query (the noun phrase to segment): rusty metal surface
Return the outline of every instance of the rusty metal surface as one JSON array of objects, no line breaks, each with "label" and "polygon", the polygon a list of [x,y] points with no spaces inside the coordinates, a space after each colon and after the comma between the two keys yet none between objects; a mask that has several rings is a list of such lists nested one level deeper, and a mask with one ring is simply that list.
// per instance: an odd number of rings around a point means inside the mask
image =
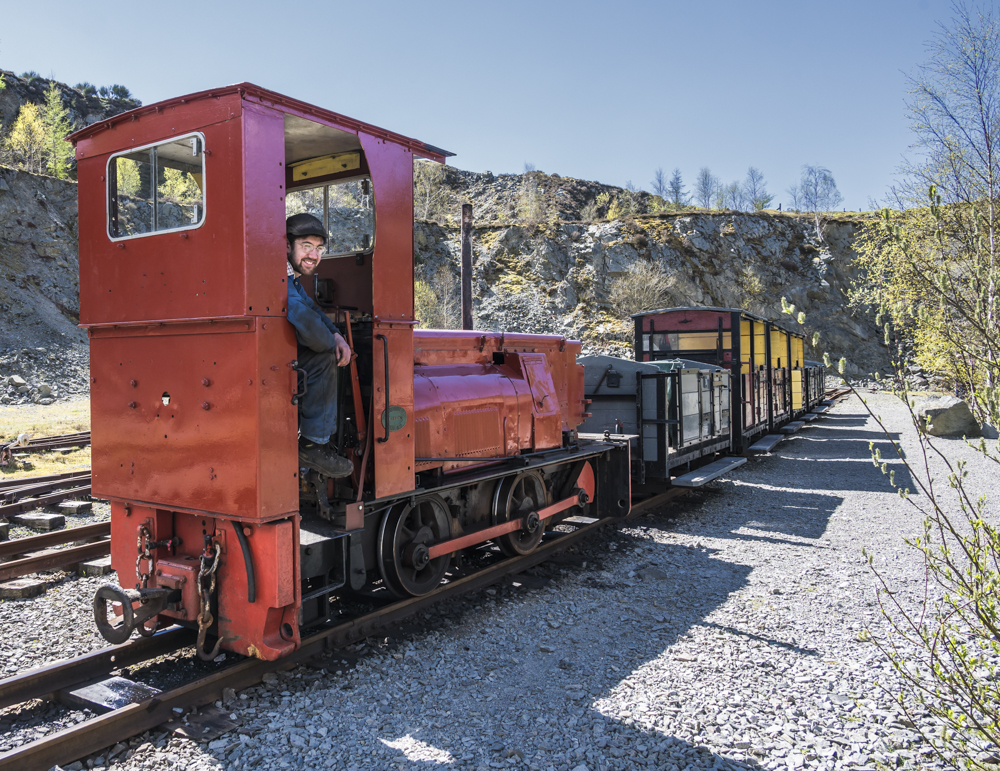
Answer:
[{"label": "rusty metal surface", "polygon": [[40,535],[27,537],[4,542],[0,542],[0,558],[4,558],[19,554],[28,554],[55,545],[78,541],[83,541],[110,535],[111,529],[111,522],[99,522],[61,530]]},{"label": "rusty metal surface", "polygon": [[110,551],[110,540],[105,539],[79,546],[62,549],[50,549],[35,555],[0,563],[0,581],[4,581],[18,577],[57,567],[65,566],[108,555]]},{"label": "rusty metal surface", "polygon": [[[515,519],[453,539],[436,544],[428,549],[428,557],[432,559],[493,539],[499,536],[515,532],[522,528],[522,519]],[[560,512],[579,504],[579,495],[573,495],[567,498],[540,509],[536,513],[540,523]]]},{"label": "rusty metal surface", "polygon": [[298,508],[295,445],[295,408],[291,403],[290,363],[294,358],[294,338],[290,326],[282,319],[257,322],[250,318],[237,325],[221,325],[208,320],[173,326],[167,334],[91,337],[91,407],[94,424],[92,469],[94,492],[100,496],[239,517],[265,518],[285,516]]},{"label": "rusty metal surface", "polygon": [[575,361],[581,343],[551,336],[459,331],[420,330],[414,331],[414,385],[415,445],[418,471],[440,466],[445,472],[461,467],[477,457],[489,460],[562,446],[562,432],[581,424],[584,406],[582,368]]}]

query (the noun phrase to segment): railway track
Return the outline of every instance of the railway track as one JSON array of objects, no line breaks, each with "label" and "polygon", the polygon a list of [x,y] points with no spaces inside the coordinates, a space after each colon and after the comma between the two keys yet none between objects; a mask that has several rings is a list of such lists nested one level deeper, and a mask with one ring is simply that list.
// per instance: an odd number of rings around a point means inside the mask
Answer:
[{"label": "railway track", "polygon": [[[0,563],[0,582],[44,570],[69,565],[109,554],[110,523],[97,523],[8,541],[0,541]],[[57,503],[70,498],[89,495],[91,491],[91,474],[89,468],[57,474],[0,480],[0,518],[7,517]],[[81,542],[68,548],[53,548],[74,542]]]},{"label": "railway track", "polygon": [[[43,570],[70,565],[108,555],[110,551],[110,522],[102,522],[0,543],[0,558],[9,560],[0,564],[0,581],[6,581]],[[91,541],[66,548],[51,548],[65,543]]]},{"label": "railway track", "polygon": [[13,480],[6,480],[0,487],[0,517],[8,517],[44,506],[51,505],[76,496],[89,495],[91,491],[91,477],[90,470],[52,476],[60,478],[44,477],[30,477]]},{"label": "railway track", "polygon": [[65,449],[89,446],[91,442],[91,436],[90,431],[29,439],[22,444],[15,441],[0,444],[0,466],[6,466],[11,463],[14,455],[20,455],[59,449]]},{"label": "railway track", "polygon": [[[278,661],[243,659],[200,678],[137,703],[133,703],[0,754],[0,767],[12,771],[40,771],[65,764],[163,724],[175,716],[174,709],[196,708],[220,699],[225,688],[240,690],[258,683],[266,673],[283,669],[362,640],[437,603],[485,587],[530,568],[573,546],[596,530],[620,520],[577,517],[562,522],[575,528],[572,532],[559,532],[526,556],[502,559],[471,574],[458,577],[426,596],[397,601],[353,618],[331,623],[305,637],[298,651]],[[117,670],[194,644],[194,634],[191,630],[174,627],[158,634],[25,672],[0,681],[0,708],[6,708],[104,679]],[[662,496],[661,504],[677,494]],[[646,501],[643,510],[649,510],[652,502]]]}]

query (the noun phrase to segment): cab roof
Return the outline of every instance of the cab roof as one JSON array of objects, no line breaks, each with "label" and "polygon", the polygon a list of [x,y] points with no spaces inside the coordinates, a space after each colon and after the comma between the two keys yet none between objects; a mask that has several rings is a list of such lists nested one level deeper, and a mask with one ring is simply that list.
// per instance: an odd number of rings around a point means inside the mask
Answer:
[{"label": "cab roof", "polygon": [[81,140],[93,137],[121,122],[135,120],[147,114],[156,113],[167,107],[203,100],[238,94],[241,99],[258,103],[280,110],[291,116],[319,121],[353,133],[363,132],[392,143],[406,147],[416,155],[440,162],[455,154],[448,151],[406,136],[392,132],[263,88],[251,83],[246,82],[194,93],[142,106],[95,123],[74,132],[66,138],[75,145]]}]

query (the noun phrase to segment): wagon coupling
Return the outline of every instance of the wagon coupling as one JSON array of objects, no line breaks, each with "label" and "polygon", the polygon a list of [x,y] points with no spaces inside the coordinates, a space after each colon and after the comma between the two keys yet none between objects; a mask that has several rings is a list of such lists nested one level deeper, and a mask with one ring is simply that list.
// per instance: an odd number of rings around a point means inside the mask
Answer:
[{"label": "wagon coupling", "polygon": [[[165,610],[169,602],[178,600],[181,592],[164,588],[140,588],[129,590],[113,585],[103,585],[96,591],[93,602],[93,607],[96,626],[104,639],[113,644],[121,644],[128,640],[134,630],[143,627],[147,621]],[[108,601],[121,607],[120,623],[114,623],[108,616]],[[138,602],[138,607],[133,606]]]}]

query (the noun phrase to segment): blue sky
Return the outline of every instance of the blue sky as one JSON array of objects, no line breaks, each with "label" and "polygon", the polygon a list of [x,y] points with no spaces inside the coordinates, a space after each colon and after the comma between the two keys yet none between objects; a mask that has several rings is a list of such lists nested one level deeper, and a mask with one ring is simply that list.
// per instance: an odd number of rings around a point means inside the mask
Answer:
[{"label": "blue sky", "polygon": [[912,140],[905,112],[906,78],[926,57],[925,43],[951,12],[944,0],[738,1],[691,2],[507,0],[503,3],[423,2],[288,2],[88,3],[49,0],[43,21],[36,6],[22,2],[5,9],[0,34],[0,68],[20,73],[29,70],[70,83],[123,84],[145,103],[234,82],[248,81],[456,152],[453,164],[463,169],[520,172],[528,161],[544,172],[620,185],[629,180],[648,191],[655,168],[679,169],[689,186],[702,165],[727,182],[743,178],[749,165],[760,168],[776,201],[787,204],[787,188],[798,180],[802,164],[822,165],[832,170],[848,209],[861,209],[882,198]]}]

